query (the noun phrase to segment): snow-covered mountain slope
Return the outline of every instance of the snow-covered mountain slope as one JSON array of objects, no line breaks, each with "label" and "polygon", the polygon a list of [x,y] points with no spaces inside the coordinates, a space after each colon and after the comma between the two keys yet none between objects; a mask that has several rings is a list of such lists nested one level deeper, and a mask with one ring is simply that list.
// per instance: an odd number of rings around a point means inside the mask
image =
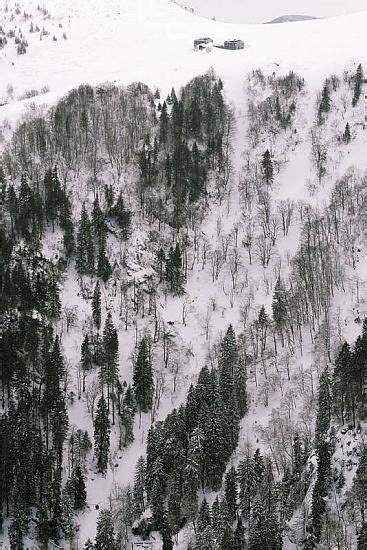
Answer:
[{"label": "snow-covered mountain slope", "polygon": [[272,24],[285,23],[303,21],[313,20],[317,19],[317,18],[313,16],[301,15],[285,15],[277,17],[276,18],[270,21],[266,22],[266,24]]},{"label": "snow-covered mountain slope", "polygon": [[[29,89],[39,89],[47,85],[53,94],[60,94],[83,82],[96,83],[107,81],[130,82],[140,80],[151,86],[180,85],[196,74],[204,72],[212,66],[224,79],[239,82],[245,73],[259,66],[267,70],[284,71],[291,69],[301,72],[312,83],[318,83],[321,77],[331,72],[338,72],[355,59],[365,60],[367,55],[364,37],[367,20],[367,13],[346,16],[283,27],[224,24],[199,18],[167,0],[110,0],[106,2],[79,0],[53,1],[48,7],[51,19],[36,10],[37,0],[20,3],[20,12],[11,22],[3,4],[0,8],[0,17],[5,30],[21,28],[29,44],[26,55],[17,55],[14,39],[8,39],[8,43],[0,52],[0,67],[1,73],[0,98],[6,101],[8,85],[13,86],[15,99]],[[201,55],[193,51],[193,40],[201,36],[211,36],[215,42],[238,37],[248,46],[242,51],[231,53],[214,48],[209,55]],[[30,20],[24,20],[23,10],[33,15],[41,30],[43,26],[51,34],[40,39],[39,33],[29,33]],[[1,108],[1,117],[7,116],[10,107]],[[61,38],[65,31],[68,40]],[[52,41],[55,34],[57,42]]]},{"label": "snow-covered mountain slope", "polygon": [[281,13],[295,13],[303,15],[312,15],[320,17],[327,17],[345,14],[365,10],[366,6],[364,0],[350,0],[346,2],[343,0],[309,0],[305,2],[302,0],[279,0],[272,2],[268,0],[261,0],[254,2],[247,0],[228,0],[225,2],[222,0],[177,0],[180,4],[192,9],[199,15],[210,19],[214,18],[219,21],[229,22],[252,23],[262,23],[278,17]]},{"label": "snow-covered mountain slope", "polygon": [[[352,344],[361,332],[361,320],[367,312],[366,248],[363,217],[354,219],[364,199],[367,135],[364,126],[363,94],[357,107],[352,107],[353,81],[358,62],[367,64],[367,45],[364,40],[367,12],[291,25],[258,25],[228,24],[200,18],[168,0],[54,0],[43,12],[37,9],[37,1],[26,0],[14,15],[12,1],[0,7],[0,21],[5,32],[21,29],[28,43],[26,54],[18,55],[12,37],[0,51],[0,124],[4,138],[1,145],[5,150],[20,117],[29,107],[28,116],[44,114],[70,89],[84,83],[96,85],[106,82],[126,85],[138,80],[160,90],[161,103],[174,86],[177,91],[193,77],[212,69],[223,80],[223,98],[233,108],[234,122],[230,134],[231,168],[227,191],[220,197],[214,172],[209,183],[205,216],[185,229],[189,248],[186,294],[175,298],[157,284],[156,313],[135,311],[135,294],[123,294],[121,282],[144,281],[154,272],[155,252],[161,242],[167,245],[184,233],[145,215],[135,191],[137,172],[129,163],[120,174],[106,158],[100,159],[98,177],[84,166],[65,172],[65,186],[72,199],[72,216],[76,227],[83,201],[91,211],[96,187],[101,194],[106,181],[120,191],[133,213],[132,233],[127,244],[109,233],[107,247],[111,262],[117,265],[114,280],[102,285],[102,320],[110,310],[119,337],[119,378],[130,383],[137,336],[153,333],[156,319],[174,341],[172,362],[164,367],[160,338],[153,348],[155,384],[163,386],[156,419],[163,420],[171,410],[186,400],[189,384],[195,383],[203,364],[217,365],[217,345],[231,323],[251,359],[248,374],[249,411],[241,422],[240,441],[230,461],[236,467],[250,449],[258,448],[275,460],[278,478],[292,453],[292,437],[298,430],[312,441],[315,422],[317,386],[320,373],[344,338]],[[270,336],[265,356],[255,349],[259,345],[258,318],[262,305],[271,317],[274,288],[279,275],[293,284],[297,253],[308,216],[343,228],[331,248],[341,260],[345,274],[333,290],[328,309],[310,326],[297,318],[295,325],[300,332],[289,336],[289,345],[274,351]],[[118,426],[112,428],[110,457],[106,477],[96,473],[94,458],[88,457],[87,498],[88,508],[79,514],[79,540],[69,544],[83,544],[88,537],[94,538],[99,509],[109,506],[118,488],[133,482],[136,459],[145,452],[151,414],[134,419],[135,441],[126,449],[118,450]],[[96,278],[79,278],[72,260],[61,283],[62,318],[55,324],[70,371],[70,392],[77,396],[80,373],[78,369],[82,339],[91,324],[90,294]],[[362,437],[360,431],[335,424],[337,448],[332,465],[347,478],[346,489],[350,489],[357,465],[356,457]],[[308,463],[311,480],[304,504],[285,526],[284,548],[293,548],[302,538],[314,486],[316,457],[310,452]],[[269,151],[274,163],[274,182],[268,198],[262,205],[255,189],[264,152]],[[86,397],[67,401],[71,426],[93,433],[93,424]],[[233,37],[244,40],[245,50],[234,51],[212,48],[195,52],[193,39],[210,35],[216,44]],[[43,253],[56,261],[60,254],[62,231],[48,227],[42,246]],[[349,212],[337,212],[336,221],[328,214],[329,205],[336,181],[347,185],[339,202],[351,200]],[[328,81],[331,106],[323,124],[317,120],[318,95],[327,76],[336,75]],[[178,534],[176,548],[186,550],[194,534],[191,525]],[[290,70],[300,75],[290,92],[282,79]],[[86,378],[89,397],[98,386],[96,370]],[[335,497],[335,515],[345,498],[345,489]],[[275,239],[268,254],[262,247],[262,231],[267,232],[265,245]],[[77,316],[66,330],[66,316],[75,307]],[[29,99],[20,99],[30,88],[42,92]],[[345,536],[355,545],[355,531],[350,524]],[[281,230],[288,209],[290,228]],[[350,126],[350,141],[343,137],[347,122]],[[321,159],[324,171],[318,172],[314,165]],[[31,21],[40,31],[29,33]],[[157,98],[152,107],[159,118]],[[216,493],[205,494],[212,504]],[[124,307],[130,316],[125,323]],[[158,534],[156,548],[162,547]]]}]

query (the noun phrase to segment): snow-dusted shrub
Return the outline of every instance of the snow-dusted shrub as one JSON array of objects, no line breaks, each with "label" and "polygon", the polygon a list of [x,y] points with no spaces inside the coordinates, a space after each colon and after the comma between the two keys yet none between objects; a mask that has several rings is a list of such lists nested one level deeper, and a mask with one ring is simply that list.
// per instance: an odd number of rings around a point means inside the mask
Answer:
[{"label": "snow-dusted shrub", "polygon": [[14,86],[12,84],[8,84],[6,91],[7,91],[7,96],[11,99],[13,99],[14,95]]},{"label": "snow-dusted shrub", "polygon": [[19,55],[26,54],[28,45],[28,43],[26,40],[22,39],[17,46],[17,54]]},{"label": "snow-dusted shrub", "polygon": [[40,90],[34,89],[30,89],[26,90],[20,95],[18,99],[21,100],[28,99],[47,93],[51,90],[48,86],[43,86]]}]

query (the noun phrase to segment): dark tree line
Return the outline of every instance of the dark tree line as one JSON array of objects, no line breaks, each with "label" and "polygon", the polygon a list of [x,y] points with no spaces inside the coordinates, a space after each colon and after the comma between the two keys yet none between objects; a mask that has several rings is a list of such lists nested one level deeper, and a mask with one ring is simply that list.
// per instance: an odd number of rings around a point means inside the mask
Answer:
[{"label": "dark tree line", "polygon": [[84,507],[86,501],[84,471],[73,467],[66,482],[63,476],[63,452],[68,430],[66,370],[60,338],[54,331],[53,324],[60,314],[59,284],[64,266],[45,257],[40,250],[41,240],[48,226],[51,231],[57,222],[64,231],[64,244],[72,244],[72,223],[68,224],[70,203],[60,184],[56,168],[46,172],[43,182],[35,186],[23,176],[19,186],[7,185],[1,170],[2,198],[1,209],[2,223],[0,229],[3,256],[0,265],[1,299],[0,306],[1,365],[0,370],[1,403],[0,422],[0,513],[12,518],[9,533],[11,549],[23,549],[23,541],[33,521],[40,544],[46,545],[48,540],[58,541],[74,535],[73,512]]},{"label": "dark tree line", "polygon": [[224,178],[228,178],[229,160],[229,136],[230,114],[222,96],[222,83],[211,74],[194,79],[182,89],[178,98],[174,89],[163,104],[159,106],[160,113],[158,131],[147,139],[139,155],[140,181],[140,200],[148,215],[157,217],[162,221],[179,228],[186,223],[190,215],[191,205],[206,196],[210,172],[215,171]]},{"label": "dark tree line", "polygon": [[268,87],[265,99],[257,103],[251,100],[249,104],[249,109],[248,113],[250,120],[248,135],[252,146],[254,147],[260,142],[261,136],[267,136],[276,134],[287,129],[292,128],[297,105],[298,97],[304,87],[305,83],[304,79],[292,71],[283,76],[279,76],[273,75],[266,77],[261,70],[255,70],[249,78],[250,84],[257,83],[262,91]]},{"label": "dark tree line", "polygon": [[[247,411],[246,380],[245,368],[241,360],[233,328],[230,326],[220,345],[218,368],[210,370],[206,367],[201,370],[197,384],[190,387],[186,404],[169,414],[164,422],[156,422],[149,431],[147,447],[147,456],[146,467],[139,463],[134,491],[137,501],[138,517],[148,504],[152,508],[154,526],[166,537],[176,535],[185,521],[195,521],[198,507],[197,490],[206,488],[219,489],[227,463],[238,442],[240,420]],[[139,347],[136,375],[143,369],[147,372],[147,356],[143,344]],[[146,393],[136,393],[137,399],[145,399]],[[134,380],[136,391],[140,388]]]},{"label": "dark tree line", "polygon": [[73,173],[78,176],[82,168],[87,168],[96,179],[102,168],[101,159],[107,159],[108,164],[120,179],[124,167],[135,155],[141,139],[148,133],[156,118],[153,96],[147,87],[141,83],[135,83],[126,88],[109,85],[94,88],[86,84],[71,91],[52,109],[49,117],[35,117],[21,123],[14,134],[12,143],[4,157],[7,171],[14,178],[23,173],[27,173],[32,180],[39,181],[45,166],[59,165],[64,182]]},{"label": "dark tree line", "polygon": [[[362,334],[358,337],[352,351],[348,343],[343,344],[336,358],[332,376],[326,369],[322,372],[319,383],[318,400],[318,407],[315,434],[315,446],[317,462],[316,478],[312,496],[312,519],[309,534],[307,540],[307,548],[315,548],[322,538],[324,525],[327,520],[327,502],[332,486],[336,481],[332,474],[331,459],[335,449],[331,429],[333,414],[343,424],[347,422],[354,429],[366,416],[365,395],[367,384],[367,321],[364,320]],[[365,475],[366,453],[362,448],[362,454],[354,482],[352,498],[360,507],[361,526],[362,525],[360,538],[363,538],[363,529],[366,505],[365,498],[367,487],[367,479]]]},{"label": "dark tree line", "polygon": [[347,342],[343,344],[336,358],[332,384],[332,389],[334,413],[342,423],[350,423],[355,427],[358,420],[366,417],[366,405],[365,401],[367,382],[367,319],[364,320],[362,334],[358,337],[352,349]]}]

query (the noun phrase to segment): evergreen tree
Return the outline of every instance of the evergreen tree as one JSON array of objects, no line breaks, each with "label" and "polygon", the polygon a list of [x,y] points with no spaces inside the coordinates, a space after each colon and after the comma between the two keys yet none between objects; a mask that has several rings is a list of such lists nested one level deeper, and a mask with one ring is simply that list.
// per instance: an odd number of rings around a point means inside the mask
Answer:
[{"label": "evergreen tree", "polygon": [[200,507],[200,508],[197,521],[197,529],[199,533],[204,532],[206,528],[211,527],[211,515],[210,508],[208,504],[206,499],[204,498]]},{"label": "evergreen tree", "polygon": [[360,98],[362,90],[363,80],[363,68],[361,64],[359,64],[357,68],[356,74],[354,80],[354,93],[352,102],[352,106],[355,107],[357,104]]},{"label": "evergreen tree", "polygon": [[202,433],[199,428],[195,428],[190,437],[187,458],[183,476],[183,506],[185,516],[191,519],[197,516],[197,492],[202,482],[203,454],[203,442],[204,438]]},{"label": "evergreen tree", "polygon": [[62,204],[60,218],[60,226],[64,233],[63,238],[63,244],[66,257],[70,258],[74,252],[75,246],[74,228],[72,220],[71,205],[70,200],[65,196]]},{"label": "evergreen tree", "polygon": [[246,548],[245,529],[242,521],[240,517],[237,522],[237,523],[234,535],[234,548],[237,550],[245,550]]},{"label": "evergreen tree", "polygon": [[275,102],[275,116],[276,120],[281,124],[282,127],[283,119],[283,115],[280,103],[279,96],[280,95],[276,95]]},{"label": "evergreen tree", "polygon": [[26,177],[22,175],[20,188],[19,192],[18,209],[17,227],[20,234],[27,242],[31,242],[32,238],[31,231],[31,222],[33,218],[34,206],[34,195],[30,187],[27,182]]},{"label": "evergreen tree", "polygon": [[367,519],[367,502],[366,498],[367,484],[367,446],[362,446],[362,452],[359,463],[353,483],[353,496],[357,506],[359,507],[361,517],[363,524]]},{"label": "evergreen tree", "polygon": [[235,365],[234,370],[234,375],[235,393],[237,404],[237,408],[240,418],[244,417],[248,409],[247,400],[247,375],[245,366],[240,358],[239,358]]},{"label": "evergreen tree", "polygon": [[292,475],[294,480],[297,481],[300,479],[302,473],[303,463],[303,459],[302,446],[300,438],[297,432],[294,437],[293,444],[293,460]]},{"label": "evergreen tree", "polygon": [[237,483],[237,476],[235,468],[232,466],[226,474],[225,479],[225,497],[228,507],[229,512],[233,521],[236,517],[237,511],[237,500],[238,496]]},{"label": "evergreen tree", "polygon": [[134,364],[133,383],[135,398],[141,412],[147,412],[151,409],[152,405],[154,386],[153,379],[153,375],[150,354],[149,346],[147,337],[143,337],[139,343],[137,357]]},{"label": "evergreen tree", "polygon": [[104,191],[106,207],[107,212],[110,212],[111,208],[112,210],[114,199],[114,189],[112,185],[108,185],[106,183],[104,187]]},{"label": "evergreen tree", "polygon": [[203,531],[197,533],[196,538],[196,542],[192,550],[222,550],[219,545],[219,544],[216,540],[215,534],[213,528],[210,526]]},{"label": "evergreen tree", "polygon": [[265,468],[264,461],[259,449],[256,449],[253,459],[255,484],[260,485],[263,481]]},{"label": "evergreen tree", "polygon": [[321,537],[322,523],[326,508],[325,500],[324,489],[321,482],[316,481],[313,492],[312,497],[312,526],[315,539],[316,542],[319,542]]},{"label": "evergreen tree", "polygon": [[163,533],[162,540],[163,543],[162,550],[173,550],[173,545],[172,538],[169,531],[165,530]]},{"label": "evergreen tree", "polygon": [[282,346],[284,346],[284,330],[286,329],[287,317],[287,307],[286,292],[281,279],[279,275],[276,283],[274,291],[272,306],[272,311],[274,323],[277,331],[280,334],[282,342]]},{"label": "evergreen tree", "polygon": [[159,283],[161,283],[163,279],[164,264],[165,264],[166,259],[165,254],[163,248],[160,248],[157,253],[157,263],[156,261],[157,268],[156,268],[159,275]]},{"label": "evergreen tree", "polygon": [[221,501],[217,498],[213,505],[212,512],[213,521],[212,522],[212,526],[216,535],[217,541],[221,550],[232,550],[234,543],[233,535],[231,527],[232,527],[232,521],[231,517],[226,500],[221,500]]},{"label": "evergreen tree", "polygon": [[313,532],[316,542],[320,541],[324,513],[326,509],[325,498],[330,484],[331,472],[331,459],[330,444],[327,437],[330,425],[330,409],[331,405],[329,381],[327,370],[324,370],[320,377],[318,396],[318,409],[316,421],[316,454],[318,463],[317,468],[317,475],[312,497],[312,522]]},{"label": "evergreen tree", "polygon": [[52,403],[50,409],[50,423],[53,439],[53,445],[58,467],[61,467],[62,463],[63,450],[63,446],[68,430],[68,416],[65,401],[65,393],[59,390]]},{"label": "evergreen tree", "polygon": [[166,482],[163,465],[163,461],[160,457],[155,461],[152,473],[153,481],[150,494],[150,501],[155,529],[160,531],[164,529],[166,522],[166,513],[164,504],[165,496]]},{"label": "evergreen tree", "polygon": [[303,540],[302,550],[314,550],[316,547],[316,541],[314,536],[310,533],[309,533],[304,541]]},{"label": "evergreen tree", "polygon": [[205,167],[199,150],[195,140],[192,150],[191,154],[190,171],[189,180],[190,190],[189,197],[191,202],[198,200],[205,190],[205,184],[207,175]]},{"label": "evergreen tree", "polygon": [[81,367],[83,374],[83,381],[82,388],[83,394],[85,391],[85,381],[87,373],[91,371],[92,367],[92,356],[89,338],[88,334],[86,334],[83,341],[81,348]]},{"label": "evergreen tree", "polygon": [[99,238],[99,244],[97,264],[97,275],[106,283],[110,277],[112,273],[112,268],[106,252],[106,233],[102,232]]},{"label": "evergreen tree", "polygon": [[255,323],[256,328],[260,341],[260,349],[261,355],[262,357],[266,349],[267,333],[270,322],[264,305],[262,305],[260,309],[258,318]]},{"label": "evergreen tree", "polygon": [[358,537],[357,550],[365,550],[367,547],[367,522],[363,522],[361,530]]},{"label": "evergreen tree", "polygon": [[133,490],[134,506],[135,516],[140,517],[144,513],[146,506],[145,496],[146,476],[146,463],[145,458],[141,456],[138,460],[135,471],[134,484]]},{"label": "evergreen tree", "polygon": [[[118,376],[118,363],[119,345],[117,331],[113,324],[111,314],[109,311],[106,321],[103,333],[103,363],[100,370],[100,376],[101,382],[107,386],[107,391],[108,411],[109,407],[111,393],[117,382]],[[112,405],[113,423],[114,425],[114,400],[112,400]]]},{"label": "evergreen tree", "polygon": [[170,97],[172,104],[175,104],[173,103],[177,102],[177,98],[174,87],[172,87]]},{"label": "evergreen tree", "polygon": [[47,545],[50,538],[49,526],[48,515],[46,505],[43,501],[38,509],[37,516],[37,539],[43,546]]},{"label": "evergreen tree", "polygon": [[355,421],[354,401],[359,402],[362,406],[361,415],[365,414],[366,402],[365,396],[367,385],[367,318],[364,318],[362,334],[356,340],[353,358],[353,368],[349,379],[351,386],[351,396],[353,396],[353,401],[351,402],[353,419],[354,423]]},{"label": "evergreen tree", "polygon": [[130,385],[129,385],[126,392],[122,403],[122,407],[120,413],[121,423],[124,429],[124,437],[123,446],[126,447],[134,441],[134,430],[135,402],[134,396]]},{"label": "evergreen tree", "polygon": [[102,396],[98,403],[97,410],[94,422],[94,431],[95,453],[97,460],[97,468],[100,473],[105,473],[107,469],[109,447],[110,445],[110,424],[108,416],[108,411],[106,402],[102,394]]},{"label": "evergreen tree", "polygon": [[176,534],[179,532],[181,523],[181,506],[182,502],[181,495],[181,481],[177,473],[174,473],[170,482],[169,488],[169,492],[167,506],[167,519],[169,540],[171,537],[171,533]]},{"label": "evergreen tree", "polygon": [[91,540],[89,539],[91,538],[88,538],[84,545],[83,550],[94,550],[95,548]]},{"label": "evergreen tree", "polygon": [[253,499],[256,493],[256,489],[258,481],[255,472],[255,464],[253,458],[249,456],[247,456],[240,462],[237,474],[239,486],[239,502],[242,513],[245,519],[249,519]]},{"label": "evergreen tree", "polygon": [[9,530],[9,536],[10,550],[23,550],[24,546],[23,541],[23,534],[24,536],[22,525],[22,521],[19,515],[15,515],[10,525]]},{"label": "evergreen tree", "polygon": [[84,204],[83,203],[79,225],[77,240],[76,265],[77,269],[80,274],[92,274],[94,271],[94,247],[91,232],[91,226],[88,214]]},{"label": "evergreen tree", "polygon": [[316,422],[316,440],[320,440],[326,435],[328,431],[330,426],[331,410],[331,404],[330,389],[329,376],[327,370],[324,370],[321,374],[319,383],[318,398],[318,408]]},{"label": "evergreen tree", "polygon": [[93,295],[92,304],[92,314],[94,323],[98,330],[100,330],[101,326],[101,293],[99,281],[97,281],[94,291]]},{"label": "evergreen tree", "polygon": [[105,222],[104,215],[100,207],[98,194],[97,193],[93,204],[92,217],[92,225],[94,233],[97,239],[100,240],[102,236],[106,234],[106,226]]},{"label": "evergreen tree", "polygon": [[205,444],[204,465],[205,477],[207,485],[217,490],[221,485],[222,477],[226,463],[233,449],[228,443],[228,425],[226,421],[226,412],[221,399],[217,396],[210,407],[208,417],[206,417],[203,407],[199,425],[205,435]]},{"label": "evergreen tree", "polygon": [[180,295],[184,293],[185,277],[183,271],[182,259],[181,250],[178,242],[175,247],[171,246],[166,263],[165,278],[169,285],[170,292],[174,295]]},{"label": "evergreen tree", "polygon": [[[240,395],[242,410],[246,408],[246,387],[243,388],[235,387],[235,375],[238,371],[238,362],[239,364],[238,349],[235,334],[232,325],[230,325],[220,346],[219,357],[219,388],[222,401],[226,414],[226,420],[229,430],[231,448],[233,449],[237,446],[239,431],[239,404],[236,396]],[[244,406],[242,400],[242,391],[245,395],[245,401]]]},{"label": "evergreen tree", "polygon": [[351,411],[351,403],[354,402],[353,388],[352,371],[352,356],[349,344],[346,341],[342,346],[335,363],[335,367],[333,375],[333,400],[335,411],[343,424],[345,420],[345,414],[349,415]]},{"label": "evergreen tree", "polygon": [[274,177],[274,172],[272,159],[269,150],[267,149],[263,155],[262,159],[262,163],[261,163],[264,181],[267,185],[271,185],[273,183]]},{"label": "evergreen tree", "polygon": [[343,139],[342,137],[344,143],[349,144],[351,140],[351,136],[350,127],[349,123],[347,121],[343,135]]},{"label": "evergreen tree", "polygon": [[199,98],[194,94],[192,98],[189,106],[185,113],[186,123],[188,128],[187,129],[188,136],[192,137],[197,140],[200,140],[202,136],[203,114],[201,109],[200,102]]},{"label": "evergreen tree", "polygon": [[54,478],[51,482],[50,487],[50,495],[49,506],[51,514],[49,515],[51,516],[48,523],[49,527],[49,538],[57,543],[61,539],[62,535],[61,531],[62,527],[63,515],[62,511],[61,488],[61,462],[55,471]]},{"label": "evergreen tree", "polygon": [[44,181],[45,199],[45,210],[48,221],[52,222],[52,228],[54,232],[54,224],[57,218],[58,212],[59,201],[61,193],[61,189],[56,170],[50,170],[45,171]]},{"label": "evergreen tree", "polygon": [[80,465],[78,464],[73,470],[72,475],[73,499],[73,506],[75,510],[81,510],[85,508],[86,504],[87,495],[86,490],[84,475]]},{"label": "evergreen tree", "polygon": [[61,530],[65,539],[71,539],[74,535],[74,524],[73,520],[74,510],[74,505],[72,497],[67,490],[64,489],[62,497],[61,506],[61,511],[60,524]]},{"label": "evergreen tree", "polygon": [[91,337],[92,353],[93,363],[100,367],[102,367],[104,363],[104,357],[103,340],[102,336],[99,333],[95,334]]},{"label": "evergreen tree", "polygon": [[114,218],[118,225],[121,231],[121,237],[125,240],[129,239],[131,220],[131,213],[125,206],[123,198],[121,191],[118,197],[116,203],[111,210],[110,215]]},{"label": "evergreen tree", "polygon": [[97,529],[95,542],[94,546],[95,550],[117,550],[117,546],[115,538],[114,526],[111,511],[105,509],[100,512],[97,522]]},{"label": "evergreen tree", "polygon": [[323,88],[320,102],[318,114],[319,118],[319,124],[322,124],[324,121],[324,115],[325,115],[330,112],[331,105],[330,92],[328,83],[325,83],[324,87]]},{"label": "evergreen tree", "polygon": [[160,125],[159,136],[160,144],[165,144],[167,140],[168,135],[169,119],[167,111],[167,104],[164,100],[164,102],[162,106],[160,117]]},{"label": "evergreen tree", "polygon": [[256,497],[253,506],[249,541],[249,550],[281,550],[283,546],[279,526],[276,520],[274,512],[265,512],[264,507],[259,497]]}]

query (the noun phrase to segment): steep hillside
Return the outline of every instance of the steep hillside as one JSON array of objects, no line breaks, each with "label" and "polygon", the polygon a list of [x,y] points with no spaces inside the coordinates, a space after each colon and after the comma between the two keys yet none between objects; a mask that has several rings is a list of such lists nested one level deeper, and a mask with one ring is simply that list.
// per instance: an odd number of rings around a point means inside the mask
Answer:
[{"label": "steep hillside", "polygon": [[[362,549],[365,538],[367,335],[367,217],[366,142],[363,65],[367,66],[367,50],[363,45],[367,13],[289,25],[233,25],[202,19],[166,0],[55,1],[49,6],[9,1],[0,7],[2,47],[0,51],[1,208],[0,313],[3,359],[0,374],[0,493],[2,505],[0,536],[5,548],[44,547],[128,549],[146,540],[149,548],[204,550],[323,548]],[[245,50],[193,49],[193,40],[208,35],[217,43],[236,36],[246,42]]]}]

